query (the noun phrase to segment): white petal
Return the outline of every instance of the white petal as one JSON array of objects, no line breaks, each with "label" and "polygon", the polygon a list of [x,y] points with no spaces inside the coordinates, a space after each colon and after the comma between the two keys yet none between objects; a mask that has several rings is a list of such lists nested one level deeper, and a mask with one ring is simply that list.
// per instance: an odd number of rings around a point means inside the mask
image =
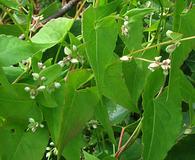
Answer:
[{"label": "white petal", "polygon": [[67,47],[64,48],[64,53],[67,55],[71,55],[72,53],[72,51]]},{"label": "white petal", "polygon": [[74,58],[70,60],[72,64],[73,63],[74,64],[80,62],[75,58]]},{"label": "white petal", "polygon": [[44,128],[44,125],[42,124],[38,125],[41,127],[39,128]]},{"label": "white petal", "polygon": [[160,61],[162,57],[163,56],[159,56],[154,58],[156,62],[157,61]]},{"label": "white petal", "polygon": [[64,65],[64,61],[59,61],[58,64],[62,67],[64,67],[65,63]]},{"label": "white petal", "polygon": [[123,56],[119,59],[122,61],[129,61],[130,58],[127,56]]},{"label": "white petal", "polygon": [[147,67],[151,68],[155,68],[159,67],[159,64],[155,62],[153,63],[152,63]]},{"label": "white petal", "polygon": [[62,85],[58,82],[54,82],[54,87],[56,88],[60,88],[61,86]]},{"label": "white petal", "polygon": [[50,145],[53,146],[54,146],[54,142],[50,142]]},{"label": "white petal", "polygon": [[43,85],[37,88],[38,91],[42,91],[46,89],[46,86]]},{"label": "white petal", "polygon": [[46,154],[46,158],[49,158],[51,156],[51,152],[47,152]]},{"label": "white petal", "polygon": [[37,73],[32,73],[32,75],[34,80],[38,80],[39,78],[39,74]]},{"label": "white petal", "polygon": [[77,51],[77,46],[73,45],[73,51]]},{"label": "white petal", "polygon": [[36,121],[32,118],[30,118],[28,119],[30,123],[34,123]]},{"label": "white petal", "polygon": [[173,31],[169,30],[166,32],[166,36],[170,38],[171,38],[171,33],[172,35]]}]

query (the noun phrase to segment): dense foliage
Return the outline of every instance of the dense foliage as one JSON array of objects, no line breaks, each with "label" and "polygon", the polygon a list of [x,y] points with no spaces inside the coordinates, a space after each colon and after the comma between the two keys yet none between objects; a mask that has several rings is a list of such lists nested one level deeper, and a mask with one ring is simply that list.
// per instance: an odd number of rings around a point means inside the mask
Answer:
[{"label": "dense foliage", "polygon": [[195,155],[195,88],[195,4],[194,0],[94,0],[0,0],[0,130],[0,160],[99,160],[195,160]]}]

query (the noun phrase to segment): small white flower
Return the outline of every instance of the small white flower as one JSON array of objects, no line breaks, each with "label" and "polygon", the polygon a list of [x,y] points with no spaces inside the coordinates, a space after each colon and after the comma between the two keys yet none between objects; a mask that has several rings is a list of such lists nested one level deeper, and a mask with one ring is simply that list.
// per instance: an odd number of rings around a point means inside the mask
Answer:
[{"label": "small white flower", "polygon": [[44,91],[46,88],[47,87],[43,85],[39,87],[38,86],[37,91]]},{"label": "small white flower", "polygon": [[41,69],[45,69],[46,67],[42,62],[38,62],[38,68]]},{"label": "small white flower", "polygon": [[125,27],[126,26],[127,26],[129,22],[126,20],[124,22]]},{"label": "small white flower", "polygon": [[34,80],[38,80],[39,78],[39,74],[37,73],[32,73],[32,75]]},{"label": "small white flower", "polygon": [[150,66],[149,64],[148,69],[152,71],[152,72],[156,70],[155,69],[159,67],[161,65],[157,62],[152,62],[154,63],[150,63]]},{"label": "small white flower", "polygon": [[73,58],[69,61],[71,61],[71,63],[75,64],[80,62],[75,58]]},{"label": "small white flower", "polygon": [[77,46],[75,45],[73,45],[73,51],[77,51]]},{"label": "small white flower", "polygon": [[31,90],[30,87],[26,87],[23,89],[27,92],[29,92]]},{"label": "small white flower", "polygon": [[53,149],[54,156],[55,155],[59,154],[58,153],[58,151],[56,147]]},{"label": "small white flower", "polygon": [[46,147],[47,152],[48,151],[52,149],[50,147]]},{"label": "small white flower", "polygon": [[54,82],[54,87],[56,88],[60,88],[61,86],[62,85],[58,82]]},{"label": "small white flower", "polygon": [[57,63],[61,66],[59,67],[64,67],[65,65],[64,61],[60,61]]},{"label": "small white flower", "polygon": [[123,25],[121,27],[121,31],[123,36],[128,36],[129,30],[127,26]]},{"label": "small white flower", "polygon": [[167,70],[171,68],[170,64],[171,62],[171,60],[170,59],[166,59],[165,61],[164,59],[161,65],[161,67],[163,70]]},{"label": "small white flower", "polygon": [[40,79],[41,81],[45,81],[46,79],[45,75],[44,77],[43,75]]},{"label": "small white flower", "polygon": [[128,56],[123,56],[119,59],[122,61],[129,61],[130,59],[130,57]]},{"label": "small white flower", "polygon": [[187,128],[186,130],[185,128],[184,134],[191,134],[192,133],[192,129],[191,128]]},{"label": "small white flower", "polygon": [[173,31],[169,30],[166,32],[166,36],[169,38],[171,38],[171,33],[172,35]]},{"label": "small white flower", "polygon": [[30,97],[31,99],[35,99],[35,96],[31,95]]},{"label": "small white flower", "polygon": [[49,160],[52,153],[53,152],[47,152],[46,154],[46,158],[48,158],[48,160]]},{"label": "small white flower", "polygon": [[54,142],[50,142],[50,146],[54,146]]},{"label": "small white flower", "polygon": [[67,55],[71,55],[72,53],[72,51],[67,47],[64,48],[64,53]]},{"label": "small white flower", "polygon": [[27,119],[29,120],[29,123],[34,123],[36,121],[32,118]]},{"label": "small white flower", "polygon": [[39,126],[39,123],[34,120],[33,118],[29,118],[29,122],[27,131],[30,130],[33,132],[35,132]]}]

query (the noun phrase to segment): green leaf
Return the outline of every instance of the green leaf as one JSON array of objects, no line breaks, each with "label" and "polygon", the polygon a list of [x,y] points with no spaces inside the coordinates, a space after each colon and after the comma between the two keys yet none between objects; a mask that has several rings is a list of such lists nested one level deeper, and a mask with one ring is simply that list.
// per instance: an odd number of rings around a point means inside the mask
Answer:
[{"label": "green leaf", "polygon": [[126,86],[124,78],[121,78],[124,76],[122,72],[122,64],[121,62],[117,62],[110,65],[106,68],[104,80],[104,85],[103,87],[104,95],[113,100],[114,102],[119,104],[133,111],[137,110],[130,104],[131,97],[128,90],[127,86]]},{"label": "green leaf", "polygon": [[4,160],[25,160],[30,158],[31,160],[35,160],[42,159],[42,158],[44,155],[45,149],[47,145],[49,137],[46,129],[38,128],[36,132],[34,133],[30,132],[26,132],[24,131],[26,128],[20,126],[16,127],[15,125],[13,130],[12,126],[8,126],[10,127],[0,128],[0,139],[1,143],[0,148],[0,157]]},{"label": "green leaf", "polygon": [[[123,62],[123,71],[125,82],[126,86],[127,85],[130,96],[131,94],[131,98],[129,101],[131,102],[132,108],[137,108],[138,101],[141,94],[146,84],[147,79],[151,72],[148,68],[148,66],[149,64],[145,62],[137,60],[133,60],[129,62]],[[145,51],[144,53],[136,55],[134,56],[137,57],[147,59],[154,59],[154,57],[158,55],[156,55],[156,50],[154,49],[150,49],[152,50]]]},{"label": "green leaf", "polygon": [[111,64],[114,55],[113,53],[115,46],[115,45],[117,38],[117,27],[115,19],[111,17],[107,17],[98,21],[101,18],[97,16],[99,12],[99,15],[101,10],[91,8],[90,6],[84,13],[83,22],[83,32],[84,40],[86,44],[86,50],[89,61],[92,68],[94,72],[98,88],[101,94],[102,92],[102,88],[104,77],[106,67],[110,62]]},{"label": "green leaf", "polygon": [[74,21],[73,19],[63,18],[57,18],[59,19],[54,19],[49,22],[45,25],[44,26],[39,32],[32,37],[32,42],[40,44],[44,44],[48,46],[48,48],[53,46],[62,41],[72,26]]},{"label": "green leaf", "polygon": [[16,0],[0,0],[0,4],[6,5],[5,6],[15,10],[18,10],[18,2],[17,4]]},{"label": "green leaf", "polygon": [[56,108],[50,108],[44,109],[44,114],[53,139],[59,151],[59,156],[60,156],[64,148],[68,143],[71,139],[75,138],[81,131],[84,125],[93,115],[95,107],[98,103],[99,99],[96,92],[97,92],[95,88],[90,88],[79,90],[75,90],[78,88],[74,88],[79,86],[88,80],[89,76],[85,76],[87,77],[81,81],[80,79],[79,84],[75,84],[76,80],[72,81],[71,82],[71,77],[78,77],[77,80],[81,77],[76,74],[80,74],[82,78],[83,74],[83,73],[79,71],[78,72],[74,71],[76,72],[69,73],[69,75],[66,83],[61,86],[60,91],[57,97],[57,101],[59,106]]},{"label": "green leaf", "polygon": [[190,160],[195,159],[195,155],[194,151],[195,147],[195,135],[190,135],[188,136],[187,136],[180,140],[169,152],[165,160]]},{"label": "green leaf", "polygon": [[136,8],[129,11],[124,15],[127,16],[128,16],[128,36],[122,36],[121,34],[121,37],[128,49],[128,50],[132,51],[133,50],[140,49],[141,47],[142,42],[143,38],[143,17],[147,14],[152,13],[150,12],[154,11],[154,10],[150,8],[146,8],[140,9]]},{"label": "green leaf", "polygon": [[0,35],[0,46],[1,50],[0,57],[0,64],[3,66],[9,66],[13,64],[15,64],[30,57],[37,52],[42,49],[46,47],[45,46],[35,45],[37,44],[32,44],[32,43],[20,40],[16,37],[3,35]]},{"label": "green leaf", "polygon": [[[172,84],[172,78],[170,81],[171,88],[166,89],[159,95],[159,92],[164,84],[163,83],[163,76],[162,72],[158,71],[151,74],[149,78],[144,92],[143,99],[144,109],[143,132],[143,141],[144,145],[143,160],[163,160],[165,157],[168,151],[176,142],[176,138],[179,134],[181,127],[182,122],[181,105],[181,98],[179,90],[177,87],[177,83]],[[174,86],[174,91],[172,88]]]},{"label": "green leaf", "polygon": [[[0,103],[1,109],[0,116],[5,118],[5,122],[0,129],[0,139],[1,143],[0,148],[0,157],[5,160],[17,160],[19,159],[24,160],[29,158],[29,156],[33,160],[41,159],[45,151],[45,148],[48,142],[48,134],[46,130],[41,128],[37,128],[37,132],[33,133],[28,132],[24,131],[28,128],[28,119],[32,117],[35,121],[40,123],[42,120],[42,116],[39,109],[34,101],[29,98],[29,94],[24,91],[25,85],[20,84],[20,85],[13,85],[14,90],[17,90],[17,95],[12,96],[2,87],[0,87]],[[33,150],[30,148],[34,148]]]},{"label": "green leaf", "polygon": [[101,100],[100,103],[96,106],[95,115],[98,121],[99,119],[100,123],[101,123],[108,134],[110,139],[112,140],[110,141],[114,144],[116,144],[116,143],[113,131],[111,124],[111,121],[110,123],[109,118],[108,111],[105,105]]},{"label": "green leaf", "polygon": [[76,137],[70,141],[69,142],[65,147],[63,152],[63,156],[68,160],[76,160],[80,159],[81,153],[81,148],[83,147],[84,143],[83,138],[82,140],[82,135],[78,135],[80,136]]},{"label": "green leaf", "polygon": [[85,160],[100,160],[98,158],[84,151],[84,154]]},{"label": "green leaf", "polygon": [[15,36],[20,36],[22,33],[20,29],[19,29],[17,25],[12,25],[2,24],[4,25],[0,25],[0,34],[10,35]]},{"label": "green leaf", "polygon": [[41,78],[43,76],[47,79],[42,83],[45,85],[47,85],[53,82],[61,75],[62,69],[60,66],[61,65],[55,64],[51,66],[50,66],[45,69],[41,71],[39,75],[40,75]]}]

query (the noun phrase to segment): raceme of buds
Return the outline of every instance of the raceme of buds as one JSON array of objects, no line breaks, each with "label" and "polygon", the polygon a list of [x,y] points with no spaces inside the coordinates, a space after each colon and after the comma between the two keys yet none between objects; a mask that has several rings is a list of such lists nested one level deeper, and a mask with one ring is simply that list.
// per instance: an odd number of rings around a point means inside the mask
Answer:
[{"label": "raceme of buds", "polygon": [[32,130],[30,131],[35,132],[36,131],[38,127],[43,128],[44,128],[44,125],[42,124],[40,124],[33,119],[34,118],[30,118],[28,119],[29,123],[28,126],[27,131]]},{"label": "raceme of buds", "polygon": [[57,156],[58,155],[58,151],[56,147],[55,147],[53,142],[50,142],[49,146],[50,145],[49,147],[46,147],[46,152],[47,150],[46,156],[47,160],[50,160],[51,156],[53,155]]},{"label": "raceme of buds", "polygon": [[121,31],[123,36],[128,36],[129,30],[128,23],[129,25],[128,16],[125,16],[125,19],[123,25],[121,27]]},{"label": "raceme of buds", "polygon": [[156,70],[157,68],[161,67],[163,69],[163,73],[164,75],[168,75],[168,70],[172,67],[170,66],[171,60],[170,59],[162,60],[164,61],[160,62],[161,58],[161,56],[159,57],[155,57],[155,61],[149,64],[148,69],[152,71],[152,72]]}]

